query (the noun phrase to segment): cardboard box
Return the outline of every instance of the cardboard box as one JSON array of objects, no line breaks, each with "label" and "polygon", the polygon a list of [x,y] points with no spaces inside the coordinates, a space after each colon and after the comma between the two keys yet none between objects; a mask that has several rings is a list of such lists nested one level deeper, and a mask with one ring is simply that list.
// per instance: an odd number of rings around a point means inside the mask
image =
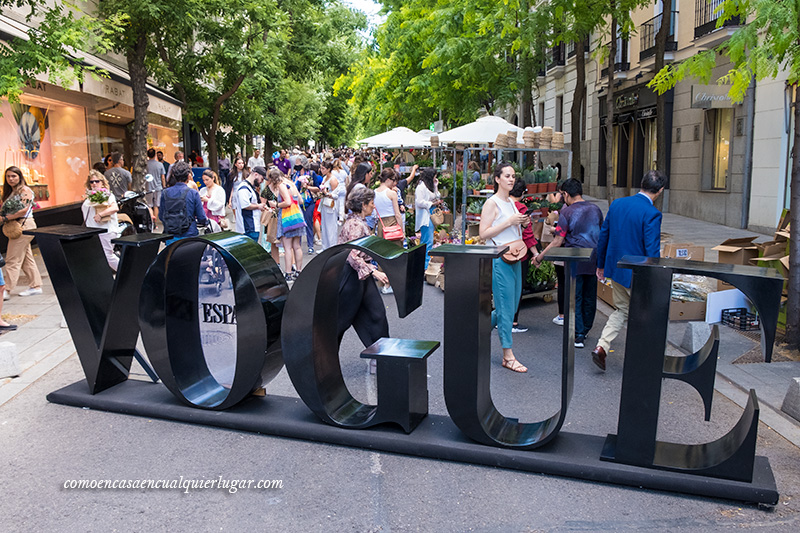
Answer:
[{"label": "cardboard box", "polygon": [[438,277],[441,272],[443,263],[438,263],[430,262],[425,272],[425,278],[427,283],[431,285],[435,285]]},{"label": "cardboard box", "polygon": [[751,260],[752,265],[760,267],[774,268],[783,276],[785,280],[782,293],[788,294],[789,260],[789,256],[784,256],[781,254],[767,257],[761,257]]},{"label": "cardboard box", "polygon": [[750,260],[758,256],[758,248],[753,242],[757,236],[740,238],[730,239],[711,249],[719,252],[719,257],[718,262],[728,264],[748,265]]},{"label": "cardboard box", "polygon": [[[745,265],[751,264],[750,260],[758,257],[759,248],[752,242],[758,237],[749,237],[729,239],[711,249],[719,252],[718,263]],[[733,286],[720,280],[718,283],[718,290],[728,290],[734,288]]]},{"label": "cardboard box", "polygon": [[597,293],[597,297],[612,307],[616,308],[614,304],[613,297],[613,290],[611,285],[607,285],[599,280],[598,279]]},{"label": "cardboard box", "polygon": [[670,301],[669,318],[672,321],[704,321],[706,313],[706,302],[690,302],[674,301]]},{"label": "cardboard box", "polygon": [[758,250],[758,257],[768,257],[787,253],[787,241],[768,241],[763,243],[756,243]]},{"label": "cardboard box", "polygon": [[662,253],[662,257],[682,259],[698,261],[704,261],[704,248],[700,246],[696,246],[691,243],[672,243],[667,245],[666,244]]}]

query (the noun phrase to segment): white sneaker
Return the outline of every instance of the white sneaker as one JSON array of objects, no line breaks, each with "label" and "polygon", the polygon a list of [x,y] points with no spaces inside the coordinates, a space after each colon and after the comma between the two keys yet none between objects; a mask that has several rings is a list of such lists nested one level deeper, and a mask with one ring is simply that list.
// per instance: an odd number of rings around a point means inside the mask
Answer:
[{"label": "white sneaker", "polygon": [[8,291],[4,291],[3,300],[10,300],[10,293]]},{"label": "white sneaker", "polygon": [[19,293],[20,296],[24,296],[39,295],[43,294],[43,290],[40,288],[30,288],[26,290]]},{"label": "white sneaker", "polygon": [[528,331],[528,328],[520,325],[516,325],[518,326],[512,326],[512,333],[523,333]]},{"label": "white sneaker", "polygon": [[559,316],[557,316],[551,321],[555,324],[563,327],[564,321],[563,317]]},{"label": "white sneaker", "polygon": [[381,293],[384,294],[388,295],[389,294],[393,294],[393,290],[391,286],[385,286],[380,289]]}]

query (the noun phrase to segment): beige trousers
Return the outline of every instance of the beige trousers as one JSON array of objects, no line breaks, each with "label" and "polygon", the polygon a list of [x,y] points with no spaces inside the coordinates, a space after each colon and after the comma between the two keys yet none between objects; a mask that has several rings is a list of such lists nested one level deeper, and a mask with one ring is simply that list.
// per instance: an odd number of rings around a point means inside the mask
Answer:
[{"label": "beige trousers", "polygon": [[[42,284],[41,276],[33,257],[31,246],[32,236],[23,234],[22,236],[16,239],[9,239],[8,246],[5,258],[6,262],[4,269],[4,274],[6,285],[5,290],[10,292],[16,287],[19,277],[20,269],[28,280],[31,288],[40,288]],[[23,224],[23,230],[28,230],[35,229],[36,225],[32,217],[28,217]]]},{"label": "beige trousers", "polygon": [[601,347],[608,353],[609,352],[611,343],[618,335],[627,322],[631,295],[630,288],[627,288],[612,280],[612,293],[614,302],[616,309],[609,317],[597,345]]}]

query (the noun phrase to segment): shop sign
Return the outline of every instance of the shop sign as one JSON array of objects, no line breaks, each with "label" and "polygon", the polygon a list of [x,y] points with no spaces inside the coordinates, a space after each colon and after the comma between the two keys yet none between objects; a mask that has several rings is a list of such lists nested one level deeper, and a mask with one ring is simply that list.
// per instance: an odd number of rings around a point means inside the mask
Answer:
[{"label": "shop sign", "polygon": [[106,78],[101,78],[97,79],[93,76],[86,76],[83,85],[83,92],[113,101],[123,103],[133,107],[132,89],[125,85],[116,81]]},{"label": "shop sign", "polygon": [[149,95],[149,105],[148,110],[153,113],[173,120],[180,121],[182,120],[182,114],[180,106],[173,104],[152,95]]},{"label": "shop sign", "polygon": [[729,94],[732,85],[691,85],[691,107],[702,109],[732,108],[734,103]]},{"label": "shop sign", "polygon": [[655,118],[657,115],[657,107],[648,107],[650,108],[641,109],[636,111],[636,118],[640,120],[645,119]]},{"label": "shop sign", "polygon": [[615,107],[617,110],[622,109],[629,107],[636,106],[639,100],[639,96],[638,92],[633,92],[635,93],[631,93],[617,96],[615,100]]},{"label": "shop sign", "polygon": [[[775,504],[779,497],[768,461],[755,457],[758,422],[757,398],[752,390],[744,413],[731,431],[715,441],[701,444],[680,444],[657,441],[661,384],[664,379],[677,379],[698,390],[710,419],[719,342],[717,329],[701,351],[685,358],[664,355],[673,271],[727,280],[748,295],[761,316],[768,361],[774,339],[782,278],[744,267],[735,273],[711,263],[688,264],[682,260],[626,257],[618,265],[634,271],[617,434],[604,437],[561,432],[574,387],[574,263],[590,259],[589,249],[564,249],[550,258],[564,261],[567,311],[563,330],[560,410],[547,420],[532,423],[505,417],[494,406],[490,386],[492,261],[503,252],[503,248],[443,245],[430,254],[444,257],[448,266],[444,305],[444,395],[448,416],[429,415],[425,359],[438,348],[440,342],[382,338],[361,354],[378,361],[378,404],[364,405],[350,395],[339,365],[339,278],[352,249],[371,255],[391,280],[399,318],[404,318],[421,305],[425,247],[398,252],[394,245],[372,236],[330,248],[310,261],[290,292],[279,269],[264,250],[246,236],[225,232],[179,240],[158,252],[167,235],[144,234],[116,240],[124,248],[116,278],[112,278],[97,235],[104,230],[64,225],[34,230],[87,380],[47,396],[53,402],[90,407],[97,401],[106,410],[167,418],[340,444],[640,486]],[[224,382],[210,370],[205,354],[203,322],[235,326],[235,366]],[[140,332],[151,363],[167,390],[186,406],[181,408],[145,382],[126,383]],[[308,420],[307,412],[296,412],[297,399],[270,394],[255,402],[250,393],[269,383],[284,366],[301,400],[325,424]],[[224,265],[227,304],[199,297],[208,263]],[[125,391],[148,389],[133,404]],[[380,428],[389,422],[400,426],[405,434]],[[452,426],[475,442],[469,444]],[[428,415],[432,423],[417,428]]]}]

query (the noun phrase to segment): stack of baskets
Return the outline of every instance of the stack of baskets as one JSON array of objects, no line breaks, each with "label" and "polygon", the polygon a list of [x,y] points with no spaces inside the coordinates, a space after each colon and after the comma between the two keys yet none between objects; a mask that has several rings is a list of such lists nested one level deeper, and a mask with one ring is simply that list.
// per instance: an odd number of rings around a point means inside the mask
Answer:
[{"label": "stack of baskets", "polygon": [[499,134],[498,134],[494,143],[495,148],[500,148],[507,147],[508,142],[506,134],[501,133]]},{"label": "stack of baskets", "polygon": [[564,149],[564,132],[553,132],[551,144],[551,149]]},{"label": "stack of baskets", "polygon": [[536,131],[532,128],[528,127],[523,131],[523,137],[525,148],[538,148],[540,139],[540,132]]},{"label": "stack of baskets", "polygon": [[439,139],[438,135],[432,135],[430,138],[431,147],[434,148],[439,147]]},{"label": "stack of baskets", "polygon": [[541,131],[540,138],[539,148],[546,149],[550,149],[552,146],[553,135],[553,131],[552,127],[544,126]]}]

